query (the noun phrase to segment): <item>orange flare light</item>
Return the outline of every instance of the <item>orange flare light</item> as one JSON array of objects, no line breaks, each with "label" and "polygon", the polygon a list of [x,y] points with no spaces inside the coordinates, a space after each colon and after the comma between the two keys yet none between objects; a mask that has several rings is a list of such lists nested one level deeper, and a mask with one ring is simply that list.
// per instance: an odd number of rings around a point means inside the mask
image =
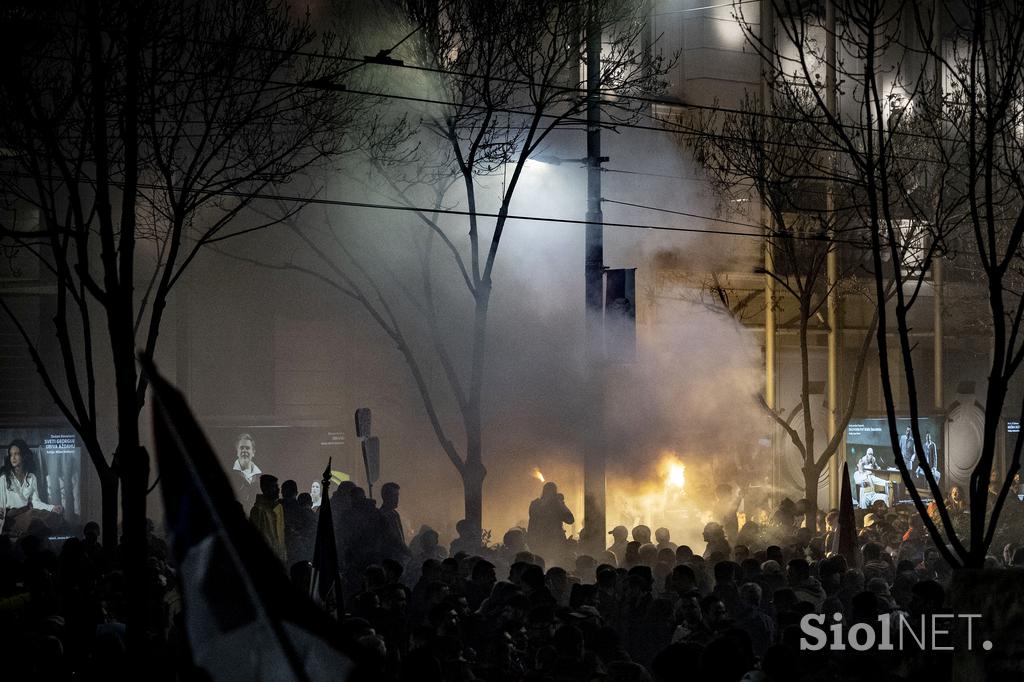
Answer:
[{"label": "orange flare light", "polygon": [[532,476],[537,479],[542,483],[546,481],[545,477],[540,470],[536,467],[534,467],[532,472]]},{"label": "orange flare light", "polygon": [[667,487],[682,489],[685,485],[685,467],[681,462],[669,460],[667,465],[666,484]]}]

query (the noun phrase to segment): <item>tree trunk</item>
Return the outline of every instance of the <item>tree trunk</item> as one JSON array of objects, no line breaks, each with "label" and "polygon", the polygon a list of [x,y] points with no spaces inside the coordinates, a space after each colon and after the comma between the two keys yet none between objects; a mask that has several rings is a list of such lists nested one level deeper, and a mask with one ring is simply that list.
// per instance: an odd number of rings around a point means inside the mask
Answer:
[{"label": "tree trunk", "polygon": [[462,478],[464,490],[465,518],[475,529],[479,530],[483,528],[482,521],[482,507],[483,483],[487,472],[478,457],[469,461],[463,469]]},{"label": "tree trunk", "polygon": [[99,477],[101,496],[101,536],[104,553],[109,561],[116,557],[119,540],[118,525],[118,505],[119,479],[116,473],[111,469],[101,470],[97,468],[97,473]]},{"label": "tree trunk", "polygon": [[486,329],[489,307],[490,285],[486,280],[480,282],[476,296],[471,374],[466,405],[463,411],[463,416],[466,432],[466,446],[465,463],[461,472],[464,486],[465,504],[465,518],[476,530],[482,530],[482,504],[483,482],[487,472],[482,459],[482,424],[481,413],[484,367],[486,355]]},{"label": "tree trunk", "polygon": [[138,443],[137,439],[132,446],[122,443],[118,450],[119,468],[122,483],[121,498],[123,538],[122,556],[128,602],[126,634],[130,657],[137,663],[144,663],[145,651],[148,631],[149,597],[147,586],[147,533],[146,496],[148,473],[148,454]]},{"label": "tree trunk", "polygon": [[137,375],[134,351],[134,339],[130,316],[122,317],[111,326],[123,333],[113,337],[112,346],[116,380],[118,424],[118,446],[115,456],[115,469],[121,481],[122,537],[122,562],[126,583],[126,640],[130,664],[134,670],[145,670],[149,606],[149,591],[147,587],[147,532],[146,499],[149,470],[148,453],[140,445],[139,418],[140,406],[137,397]]},{"label": "tree trunk", "polygon": [[465,463],[461,471],[464,486],[465,500],[465,519],[478,529],[482,529],[482,494],[483,482],[486,475],[486,469],[482,461],[482,433],[479,403],[467,405],[465,421],[466,427],[466,450]]},{"label": "tree trunk", "polygon": [[807,528],[811,530],[812,535],[817,533],[818,491],[820,472],[816,470],[816,467],[805,464],[804,475],[805,498],[807,503],[807,508],[805,518]]}]

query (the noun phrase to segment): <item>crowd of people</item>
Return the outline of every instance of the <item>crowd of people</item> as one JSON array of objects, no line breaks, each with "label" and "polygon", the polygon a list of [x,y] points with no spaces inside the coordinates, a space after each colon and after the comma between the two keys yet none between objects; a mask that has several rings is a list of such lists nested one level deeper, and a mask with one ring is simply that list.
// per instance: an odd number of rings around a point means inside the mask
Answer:
[{"label": "crowd of people", "polygon": [[[852,560],[831,551],[839,517],[837,510],[808,515],[806,503],[782,499],[765,519],[738,521],[738,489],[723,483],[716,492],[715,519],[704,526],[702,546],[675,545],[668,528],[614,527],[605,551],[585,554],[564,535],[574,516],[552,482],[530,506],[528,527],[509,529],[497,544],[485,544],[481,530],[462,520],[450,545],[442,546],[438,533],[424,525],[408,540],[399,510],[400,486],[389,482],[380,489],[380,505],[352,482],[343,482],[328,493],[343,581],[338,618],[340,631],[359,649],[365,679],[505,682],[515,680],[613,681],[680,680],[739,682],[806,680],[950,680],[950,652],[800,650],[800,619],[808,614],[842,614],[844,629],[860,623],[878,628],[878,618],[904,614],[913,619],[947,610],[951,570],[932,545],[913,507],[857,509],[857,550]],[[0,638],[8,652],[3,668],[17,679],[109,678],[124,659],[124,582],[115,551],[105,551],[94,522],[72,537],[55,539],[44,525],[0,538]],[[294,483],[262,472],[251,478],[259,488],[246,512],[292,579],[307,591],[320,503]],[[178,585],[179,574],[162,539],[151,531],[149,575],[154,679],[191,679]],[[1008,535],[1001,555],[988,558],[990,567],[1024,567],[1024,548]]]}]

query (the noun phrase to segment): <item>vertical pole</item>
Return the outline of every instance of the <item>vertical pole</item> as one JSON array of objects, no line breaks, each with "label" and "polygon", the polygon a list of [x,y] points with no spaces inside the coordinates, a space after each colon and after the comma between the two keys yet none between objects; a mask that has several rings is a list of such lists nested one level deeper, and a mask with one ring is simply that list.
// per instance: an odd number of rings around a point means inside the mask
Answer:
[{"label": "vertical pole", "polygon": [[647,60],[651,59],[651,51],[653,44],[653,28],[652,5],[654,0],[643,0],[642,5],[642,14],[644,26],[641,36],[641,53],[643,58]]},{"label": "vertical pole", "polygon": [[[944,330],[942,316],[944,304],[943,277],[943,263],[941,257],[936,256],[933,262],[933,281],[934,295],[933,299],[934,365],[934,408],[940,412],[944,409],[944,377],[943,354]],[[942,14],[943,4],[938,0],[933,3],[932,32],[934,43],[932,47],[936,54],[941,54],[942,46]],[[937,112],[941,113],[944,103],[943,63],[936,57],[933,62]]]},{"label": "vertical pole", "polygon": [[[768,235],[771,218],[770,213],[762,205],[762,221],[765,226],[766,238],[764,244],[764,267],[765,271],[764,288],[765,317],[764,328],[765,404],[771,409],[776,409],[776,317],[774,308],[775,294],[773,242]],[[778,428],[772,420],[770,433],[771,469],[771,482],[770,493],[773,504],[779,496],[779,478],[780,466],[779,457]]]},{"label": "vertical pole", "polygon": [[586,39],[587,57],[587,203],[585,243],[585,280],[586,338],[588,357],[588,413],[593,422],[585,426],[586,431],[584,447],[584,543],[586,550],[594,556],[605,549],[606,519],[606,468],[603,437],[603,369],[604,361],[603,326],[603,216],[601,204],[601,137],[600,133],[601,27],[596,0],[590,0]]},{"label": "vertical pole", "polygon": [[[835,239],[836,220],[835,209],[834,179],[830,176],[827,180],[827,214],[830,220],[826,270],[828,337],[827,342],[827,361],[828,443],[835,437],[838,426],[839,338],[838,251]],[[836,85],[836,13],[835,0],[826,0],[826,103],[832,115],[838,113]],[[832,508],[839,508],[842,462],[845,456],[845,447],[840,445],[829,465],[830,499]],[[832,163],[827,166],[832,170]]]},{"label": "vertical pole", "polygon": [[944,304],[943,261],[938,257],[933,260],[933,285],[934,291],[933,304],[934,360],[934,410],[941,412],[944,408],[944,400],[943,383],[944,379],[943,364],[943,343],[944,329],[942,316]]},{"label": "vertical pole", "polygon": [[[836,246],[830,242],[827,260],[827,284],[829,288],[827,305],[828,341],[828,383],[828,429],[827,438],[830,443],[838,428],[839,399],[838,401],[840,323],[838,293],[838,255]],[[845,455],[845,446],[841,443],[837,449],[829,465],[830,491],[831,507],[838,508],[841,492],[842,481],[841,477],[842,465]],[[830,190],[829,199],[833,198]],[[830,206],[830,213],[834,208]]]},{"label": "vertical pole", "polygon": [[[775,375],[776,347],[776,319],[774,307],[775,293],[773,243],[771,237],[771,215],[762,199],[761,217],[765,232],[764,253],[764,267],[765,271],[764,290],[765,315],[764,326],[765,400],[768,407],[772,409],[776,408],[776,382]],[[769,49],[768,59],[774,46],[774,14],[771,0],[761,0],[760,7],[761,38]],[[771,482],[770,493],[773,503],[778,496],[779,484],[779,475],[778,428],[773,422],[771,428]],[[763,64],[761,78],[761,103],[762,111],[767,114],[772,96],[770,82],[771,75],[769,65]]]}]

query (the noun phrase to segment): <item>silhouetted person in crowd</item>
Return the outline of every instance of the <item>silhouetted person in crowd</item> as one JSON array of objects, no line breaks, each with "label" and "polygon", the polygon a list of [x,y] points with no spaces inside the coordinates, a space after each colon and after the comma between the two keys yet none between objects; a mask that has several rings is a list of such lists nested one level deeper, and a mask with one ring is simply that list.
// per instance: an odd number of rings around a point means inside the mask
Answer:
[{"label": "silhouetted person in crowd", "polygon": [[639,549],[639,564],[653,568],[657,561],[658,550],[655,545],[649,543],[641,545]]},{"label": "silhouetted person in crowd", "polygon": [[623,635],[623,643],[631,657],[637,657],[642,647],[645,634],[644,625],[648,610],[653,600],[653,577],[650,568],[646,566],[635,566],[627,572],[625,587],[622,597],[620,631]]},{"label": "silhouetted person in crowd", "polygon": [[482,549],[481,538],[481,534],[474,524],[465,519],[460,519],[456,524],[456,529],[457,537],[451,542],[449,554],[453,556],[461,552],[468,554],[480,553]]},{"label": "silhouetted person in crowd", "polygon": [[736,543],[739,534],[738,517],[738,510],[742,499],[740,490],[735,488],[730,483],[721,483],[715,488],[714,519],[722,528],[729,542]]},{"label": "silhouetted person in crowd", "polygon": [[672,638],[672,642],[685,642],[703,645],[710,641],[714,634],[705,621],[701,604],[701,597],[697,589],[680,595],[676,609],[676,619],[678,624]]},{"label": "silhouetted person in crowd", "polygon": [[618,562],[618,567],[621,568],[629,569],[641,563],[640,553],[641,543],[635,540],[627,543],[624,557]]},{"label": "silhouetted person in crowd", "polygon": [[559,606],[563,607],[568,606],[569,594],[569,584],[568,575],[565,569],[558,566],[549,568],[545,576],[545,582],[550,592]]},{"label": "silhouetted person in crowd", "polygon": [[284,516],[285,531],[284,535],[288,566],[307,557],[299,557],[299,539],[297,526],[299,522],[298,489],[295,481],[290,479],[283,482],[280,487],[281,499],[280,503]]},{"label": "silhouetted person in crowd", "polygon": [[529,509],[528,535],[530,547],[550,562],[561,559],[566,549],[566,540],[563,524],[573,524],[574,516],[565,504],[563,495],[559,493],[555,482],[547,482],[543,486],[541,496],[531,502]]},{"label": "silhouetted person in crowd", "polygon": [[706,524],[703,531],[703,539],[707,543],[703,558],[706,560],[711,558],[715,554],[721,554],[723,559],[728,558],[731,554],[731,548],[726,539],[725,532],[720,524],[712,521]]},{"label": "silhouetted person in crowd", "polygon": [[286,549],[290,524],[293,535],[293,548],[289,548],[290,553],[294,551],[295,561],[311,561],[313,557],[317,523],[317,516],[312,507],[312,498],[309,493],[303,492],[296,497],[296,508],[293,519],[290,523],[286,512]]},{"label": "silhouetted person in crowd", "polygon": [[412,557],[410,563],[414,566],[420,566],[424,561],[431,560],[441,561],[446,557],[446,552],[439,544],[439,537],[437,532],[428,526],[423,525],[415,537],[410,542],[409,547]]},{"label": "silhouetted person in crowd", "polygon": [[714,565],[713,569],[715,584],[712,593],[720,599],[726,606],[730,613],[734,612],[736,606],[738,601],[738,587],[736,583],[736,575],[738,567],[734,562],[728,561],[721,561]]},{"label": "silhouetted person in crowd", "polygon": [[102,547],[100,540],[101,532],[99,524],[94,521],[88,521],[83,528],[83,545],[90,551],[94,548],[101,551]]},{"label": "silhouetted person in crowd", "polygon": [[677,564],[672,570],[667,579],[666,584],[666,593],[673,601],[677,606],[682,595],[698,588],[695,575],[693,570],[689,565],[683,564]]},{"label": "silhouetted person in crowd", "polygon": [[339,560],[344,564],[348,539],[351,533],[347,519],[352,506],[352,490],[356,487],[353,481],[341,481],[330,496],[331,512],[336,539],[336,543]]},{"label": "silhouetted person in crowd", "polygon": [[346,514],[344,523],[349,527],[346,536],[345,561],[353,569],[350,574],[360,573],[369,565],[379,561],[381,549],[385,538],[385,531],[383,527],[383,520],[374,500],[367,498],[364,490],[358,486],[350,489],[350,499],[351,505]]},{"label": "silhouetted person in crowd", "polygon": [[400,488],[398,484],[393,482],[388,482],[381,487],[381,506],[380,511],[382,530],[382,556],[403,562],[409,558],[410,553],[406,544],[404,528],[398,510]]},{"label": "silhouetted person in crowd", "polygon": [[775,637],[775,622],[762,608],[763,593],[762,588],[759,584],[751,582],[740,585],[738,593],[738,601],[735,612],[735,626],[744,631],[749,635],[754,654],[760,657],[773,642]]},{"label": "silhouetted person in crowd", "polygon": [[632,530],[632,540],[638,542],[642,546],[651,543],[651,530],[647,525],[636,525]]},{"label": "silhouetted person in crowd", "polygon": [[613,528],[609,533],[612,537],[613,541],[608,550],[612,552],[615,556],[618,564],[621,565],[625,555],[626,547],[628,543],[628,529],[624,526],[620,525]]},{"label": "silhouetted person in crowd", "polygon": [[510,529],[504,533],[501,544],[496,549],[497,556],[503,564],[507,566],[514,562],[517,554],[527,550],[526,534],[524,529],[516,527]]},{"label": "silhouetted person in crowd", "polygon": [[480,559],[474,563],[470,579],[465,584],[465,592],[469,608],[473,611],[479,609],[481,604],[489,597],[497,579],[494,564],[484,559]]},{"label": "silhouetted person in crowd", "polygon": [[795,593],[799,600],[811,603],[816,609],[820,607],[826,596],[824,590],[816,578],[810,576],[810,569],[807,561],[803,559],[793,559],[787,564],[787,580],[790,587]]},{"label": "silhouetted person in crowd", "polygon": [[259,480],[261,493],[257,495],[249,516],[250,520],[263,536],[268,545],[283,563],[287,560],[285,541],[284,512],[279,499],[280,491],[277,478],[269,474],[262,474]]},{"label": "silhouetted person in crowd", "polygon": [[658,550],[667,549],[674,553],[677,548],[675,543],[671,542],[669,528],[661,527],[655,530],[655,538],[657,545],[656,544]]},{"label": "silhouetted person in crowd", "polygon": [[782,500],[772,517],[771,523],[774,528],[784,531],[790,530],[796,526],[799,520],[799,514],[796,504],[788,497]]}]

